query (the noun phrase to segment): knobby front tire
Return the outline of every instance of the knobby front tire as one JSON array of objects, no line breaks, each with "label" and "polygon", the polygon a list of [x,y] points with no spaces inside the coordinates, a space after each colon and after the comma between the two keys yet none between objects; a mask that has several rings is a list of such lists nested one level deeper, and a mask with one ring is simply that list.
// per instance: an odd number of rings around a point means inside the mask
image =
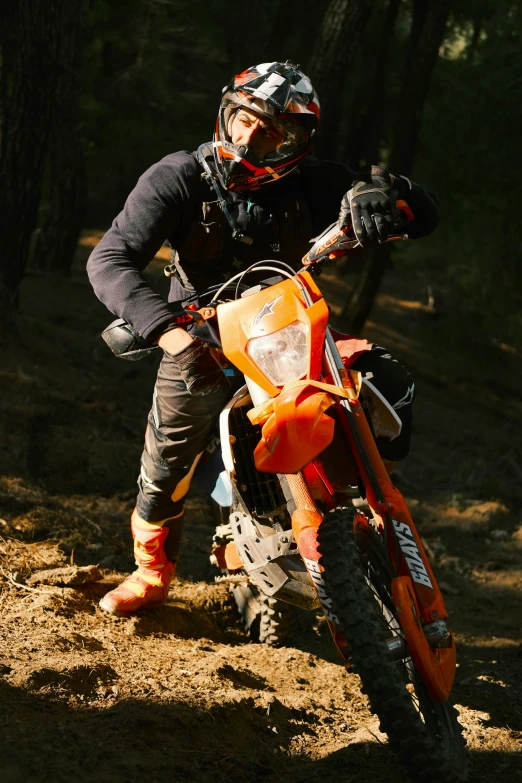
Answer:
[{"label": "knobby front tire", "polygon": [[361,678],[363,691],[369,698],[372,712],[378,716],[381,730],[388,735],[391,748],[396,752],[416,783],[462,783],[467,780],[467,757],[462,732],[454,707],[448,702],[439,705],[430,698],[410,656],[398,661],[393,659],[386,640],[402,636],[391,594],[391,580],[394,575],[380,535],[371,528],[354,527],[354,510],[342,508],[330,512],[319,529],[319,549],[325,587],[341,631],[348,644],[351,667]]}]

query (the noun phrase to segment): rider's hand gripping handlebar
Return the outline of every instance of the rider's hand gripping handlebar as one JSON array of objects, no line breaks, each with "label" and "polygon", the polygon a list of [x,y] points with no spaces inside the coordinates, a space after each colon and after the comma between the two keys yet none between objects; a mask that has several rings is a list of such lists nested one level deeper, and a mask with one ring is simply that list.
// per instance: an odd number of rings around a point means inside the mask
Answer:
[{"label": "rider's hand gripping handlebar", "polygon": [[[305,267],[339,257],[360,246],[359,242],[355,236],[352,225],[339,230],[338,222],[334,222],[315,239],[314,243],[308,253],[303,257],[302,262]],[[396,203],[396,208],[404,217],[404,222],[408,223],[414,220],[414,215],[406,202],[399,199]],[[400,233],[390,235],[386,241],[403,240],[408,238],[407,233]]]}]

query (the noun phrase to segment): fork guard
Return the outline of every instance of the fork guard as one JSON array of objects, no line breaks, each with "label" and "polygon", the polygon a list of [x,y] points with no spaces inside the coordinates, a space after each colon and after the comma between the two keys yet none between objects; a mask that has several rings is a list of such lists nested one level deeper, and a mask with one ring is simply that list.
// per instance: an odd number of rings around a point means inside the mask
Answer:
[{"label": "fork guard", "polygon": [[288,474],[295,473],[314,459],[333,441],[335,422],[326,412],[335,402],[330,394],[311,385],[300,385],[292,388],[284,388],[280,394],[271,401],[271,413],[263,424],[261,440],[254,450],[254,459],[257,470],[261,471]]}]

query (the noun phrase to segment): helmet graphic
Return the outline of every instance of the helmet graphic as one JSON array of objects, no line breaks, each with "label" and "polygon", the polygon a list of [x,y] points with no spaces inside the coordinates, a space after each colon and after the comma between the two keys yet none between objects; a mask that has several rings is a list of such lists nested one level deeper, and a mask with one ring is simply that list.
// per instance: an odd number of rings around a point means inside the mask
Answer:
[{"label": "helmet graphic", "polygon": [[[236,75],[224,90],[216,125],[213,147],[214,158],[219,178],[224,187],[231,190],[250,189],[277,180],[293,171],[304,156],[309,152],[311,141],[319,126],[320,110],[318,98],[308,77],[293,64],[288,61],[259,64]],[[283,137],[277,148],[260,159],[250,147],[232,144],[231,127],[235,114],[240,108],[244,108],[271,122]]]}]

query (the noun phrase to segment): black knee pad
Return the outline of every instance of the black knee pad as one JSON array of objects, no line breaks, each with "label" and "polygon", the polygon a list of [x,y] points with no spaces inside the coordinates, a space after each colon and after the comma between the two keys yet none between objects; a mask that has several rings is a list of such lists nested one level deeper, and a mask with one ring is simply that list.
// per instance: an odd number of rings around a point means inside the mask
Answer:
[{"label": "black knee pad", "polygon": [[138,484],[139,490],[137,502],[137,510],[140,517],[150,522],[159,522],[169,517],[175,517],[183,511],[185,497],[173,502],[172,496],[176,488],[188,471],[173,470],[168,464],[164,464],[154,461],[145,449],[141,459],[141,469]]}]

